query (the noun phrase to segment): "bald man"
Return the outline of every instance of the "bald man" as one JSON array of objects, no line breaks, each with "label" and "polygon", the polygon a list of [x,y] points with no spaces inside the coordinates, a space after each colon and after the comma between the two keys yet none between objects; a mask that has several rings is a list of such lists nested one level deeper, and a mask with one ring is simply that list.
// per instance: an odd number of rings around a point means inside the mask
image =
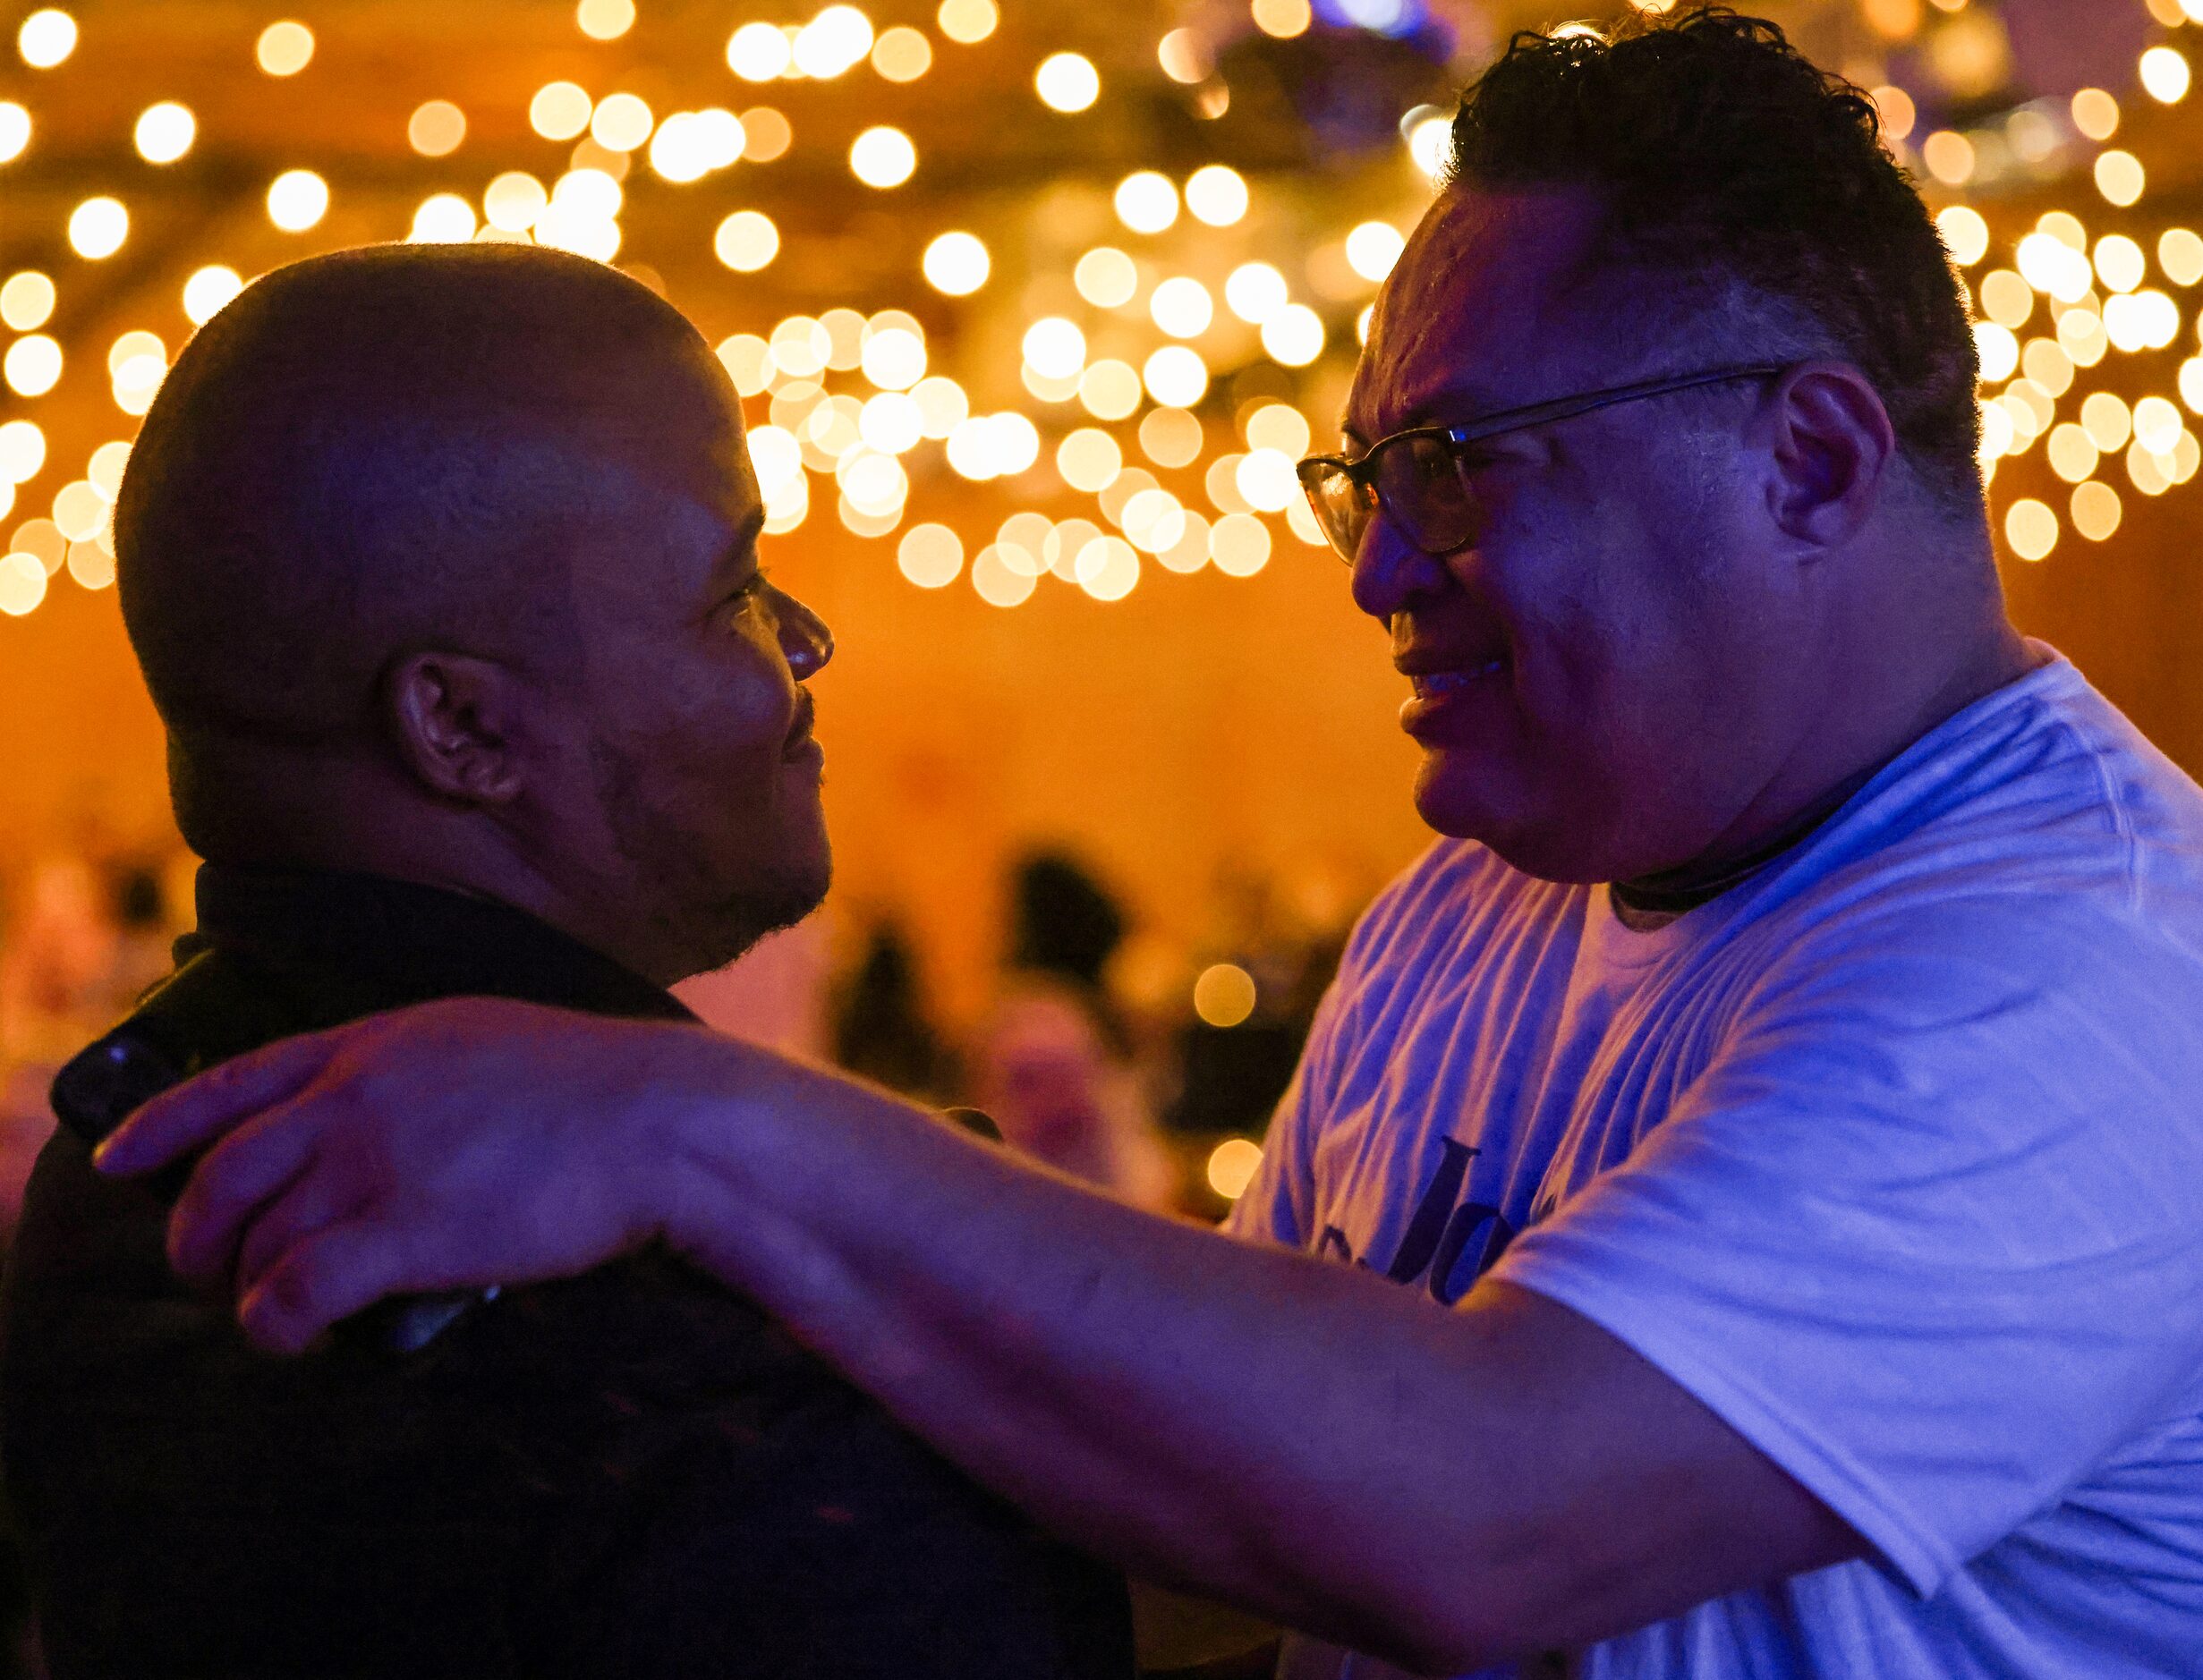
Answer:
[{"label": "bald man", "polygon": [[[168,733],[175,815],[206,866],[177,976],[124,1028],[191,1071],[276,1038],[459,994],[526,999],[632,1021],[688,1018],[666,989],[814,908],[829,876],[808,681],[831,655],[826,626],[758,569],[761,510],[730,384],[690,324],[643,287],[599,265],[533,249],[394,247],[324,256],[260,279],[187,346],[143,425],[116,509],[118,576],[130,636]],[[1132,1662],[1122,1582],[1035,1534],[793,1344],[755,1308],[659,1252],[472,1306],[422,1351],[402,1360],[354,1336],[294,1366],[252,1352],[221,1300],[191,1294],[165,1261],[163,1194],[96,1176],[83,1140],[64,1127],[39,1160],[10,1279],[1,1384],[9,1488],[36,1559],[47,1657],[56,1680],[91,1675],[976,1676],[1122,1676]]]}]

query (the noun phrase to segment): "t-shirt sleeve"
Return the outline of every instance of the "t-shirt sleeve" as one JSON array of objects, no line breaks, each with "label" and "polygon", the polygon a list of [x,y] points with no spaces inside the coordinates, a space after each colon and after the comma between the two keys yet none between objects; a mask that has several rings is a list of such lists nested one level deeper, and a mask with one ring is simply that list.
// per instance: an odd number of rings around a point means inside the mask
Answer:
[{"label": "t-shirt sleeve", "polygon": [[1910,909],[1850,934],[1842,948],[1807,942],[1784,955],[1742,1010],[1707,1070],[1631,1154],[1517,1240],[1493,1275],[1569,1306],[1638,1351],[1850,1522],[1922,1595],[2083,1479],[2130,1437],[2191,1400],[2203,1362],[2203,991],[2195,958],[2123,919],[2042,900]]},{"label": "t-shirt sleeve", "polygon": [[1274,1112],[1263,1142],[1263,1158],[1252,1180],[1229,1209],[1222,1228],[1236,1238],[1291,1248],[1305,1248],[1311,1226],[1314,1198],[1313,1150],[1319,1125],[1318,1094],[1328,1086],[1324,1065],[1338,1028],[1337,1019],[1341,1005],[1336,982],[1322,1001],[1308,1040],[1287,1090]]}]

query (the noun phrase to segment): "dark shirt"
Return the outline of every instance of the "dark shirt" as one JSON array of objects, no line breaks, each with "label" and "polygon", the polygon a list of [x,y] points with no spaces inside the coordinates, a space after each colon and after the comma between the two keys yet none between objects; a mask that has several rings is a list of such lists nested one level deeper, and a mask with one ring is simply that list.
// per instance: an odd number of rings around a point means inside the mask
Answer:
[{"label": "dark shirt", "polygon": [[[348,1337],[300,1360],[263,1355],[242,1339],[226,1300],[200,1297],[174,1278],[162,1254],[166,1204],[156,1186],[103,1179],[65,1128],[39,1158],[7,1279],[0,1392],[7,1485],[30,1548],[53,1676],[702,1676],[848,1680],[1124,1680],[1133,1667],[1122,1580],[1045,1538],[935,1455],[801,1348],[756,1307],[659,1251],[476,1304],[421,1352],[399,1356]],[[672,997],[524,914],[484,901],[386,879],[208,869],[200,880],[200,931],[178,945],[179,963],[208,949],[230,967],[263,1039],[440,996],[493,995],[636,1018],[688,1019]]]}]

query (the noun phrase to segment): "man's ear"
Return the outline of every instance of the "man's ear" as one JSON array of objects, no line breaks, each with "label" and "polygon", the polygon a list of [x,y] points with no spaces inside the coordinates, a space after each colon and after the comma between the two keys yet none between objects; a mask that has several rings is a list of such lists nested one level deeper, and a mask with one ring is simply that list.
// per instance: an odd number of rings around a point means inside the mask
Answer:
[{"label": "man's ear", "polygon": [[1865,526],[1886,490],[1897,448],[1893,428],[1879,395],[1863,374],[1846,362],[1815,360],[1786,370],[1763,411],[1764,423],[1771,428],[1770,451],[1773,470],[1768,487],[1768,509],[1779,529],[1810,547],[1840,547]]},{"label": "man's ear", "polygon": [[430,792],[445,799],[474,805],[499,805],[516,798],[525,784],[521,748],[525,704],[524,684],[511,670],[492,661],[464,655],[433,651],[408,655],[391,665],[384,681],[384,715],[394,745],[405,768]]}]

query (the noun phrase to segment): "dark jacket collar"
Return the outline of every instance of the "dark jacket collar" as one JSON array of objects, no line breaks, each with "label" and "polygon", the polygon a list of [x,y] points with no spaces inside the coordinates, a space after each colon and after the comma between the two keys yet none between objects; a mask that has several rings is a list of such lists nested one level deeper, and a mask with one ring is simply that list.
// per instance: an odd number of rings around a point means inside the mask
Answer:
[{"label": "dark jacket collar", "polygon": [[669,993],[523,911],[455,891],[380,877],[329,871],[208,865],[200,870],[197,882],[198,930],[177,942],[178,966],[205,949],[220,948],[275,971],[341,976],[363,1006],[361,1013],[455,996],[492,996],[617,1016],[693,1021],[693,1015]]}]

